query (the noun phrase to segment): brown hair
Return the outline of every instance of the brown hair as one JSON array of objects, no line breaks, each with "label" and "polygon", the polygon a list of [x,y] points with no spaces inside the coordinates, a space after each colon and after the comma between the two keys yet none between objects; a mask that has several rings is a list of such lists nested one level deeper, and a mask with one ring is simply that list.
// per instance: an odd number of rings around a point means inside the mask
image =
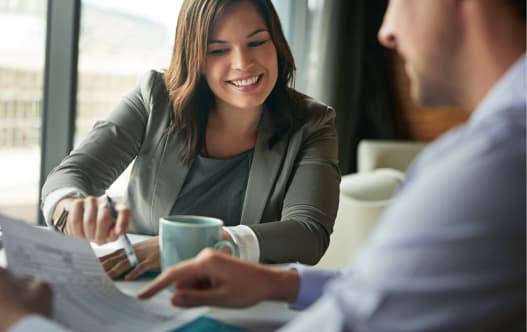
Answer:
[{"label": "brown hair", "polygon": [[[278,79],[270,95],[265,102],[267,112],[271,113],[273,132],[269,145],[271,146],[280,138],[298,127],[305,117],[296,106],[296,95],[290,87],[294,81],[295,66],[291,51],[284,36],[278,16],[270,0],[185,0],[182,5],[178,19],[171,63],[164,75],[164,81],[171,99],[172,109],[174,119],[171,130],[175,130],[184,143],[181,159],[187,167],[200,152],[204,143],[208,114],[214,106],[215,98],[200,70],[205,66],[209,36],[217,19],[232,5],[244,1],[248,1],[255,5],[265,22],[277,51],[278,65]],[[287,106],[278,109],[279,104]]]}]

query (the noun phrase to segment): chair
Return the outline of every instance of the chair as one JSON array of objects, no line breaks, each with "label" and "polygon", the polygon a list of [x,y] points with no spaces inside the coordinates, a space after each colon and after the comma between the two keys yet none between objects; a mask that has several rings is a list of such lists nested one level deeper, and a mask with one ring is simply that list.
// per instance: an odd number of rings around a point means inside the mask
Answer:
[{"label": "chair", "polygon": [[404,178],[404,173],[414,158],[423,148],[425,144],[412,142],[398,141],[382,141],[364,140],[359,143],[358,152],[358,172],[343,176],[341,181],[339,206],[334,229],[328,249],[316,267],[335,269],[342,269],[355,254],[368,238],[385,208],[392,203],[394,194]]}]

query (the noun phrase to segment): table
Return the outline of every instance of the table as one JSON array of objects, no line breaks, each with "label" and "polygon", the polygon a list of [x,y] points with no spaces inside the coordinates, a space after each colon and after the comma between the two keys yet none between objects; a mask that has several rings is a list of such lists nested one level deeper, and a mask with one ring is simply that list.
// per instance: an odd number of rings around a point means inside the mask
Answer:
[{"label": "table", "polygon": [[[289,321],[295,316],[297,312],[289,309],[287,304],[269,301],[244,309],[227,309],[215,307],[211,307],[206,316],[226,323],[232,325],[254,331],[274,331]],[[148,284],[149,280],[143,280],[133,281],[116,281],[115,284],[123,292],[133,297]],[[91,244],[97,256],[101,256],[120,248],[119,242],[117,241],[101,246]],[[170,306],[170,292],[163,290],[154,300]],[[133,244],[148,238],[149,236],[129,234],[129,238]],[[5,255],[2,248],[0,248],[0,266],[6,266]]]},{"label": "table", "polygon": [[[247,329],[251,331],[274,331],[286,323],[294,317],[297,312],[289,309],[287,304],[269,301],[261,303],[252,307],[243,309],[227,309],[215,307],[211,307],[211,309],[206,316],[233,325]],[[149,280],[141,280],[137,281],[116,281],[116,285],[120,290],[129,295],[134,296],[148,284]],[[120,248],[119,241],[100,246],[92,244],[93,249],[99,257]],[[129,234],[129,238],[132,243],[137,243],[151,237],[149,236],[133,234]],[[156,299],[163,302],[170,306],[170,293],[164,290]]]},{"label": "table", "polygon": [[[283,303],[269,301],[261,303],[252,307],[243,309],[227,309],[215,307],[210,307],[210,311],[205,316],[219,320],[228,324],[247,329],[251,331],[274,331],[292,319],[296,312],[288,309],[287,305]],[[149,281],[142,280],[129,282],[121,281],[117,281],[116,286],[123,292],[129,295],[134,296],[147,285]],[[157,296],[156,300],[170,305],[170,294],[167,290]]]}]

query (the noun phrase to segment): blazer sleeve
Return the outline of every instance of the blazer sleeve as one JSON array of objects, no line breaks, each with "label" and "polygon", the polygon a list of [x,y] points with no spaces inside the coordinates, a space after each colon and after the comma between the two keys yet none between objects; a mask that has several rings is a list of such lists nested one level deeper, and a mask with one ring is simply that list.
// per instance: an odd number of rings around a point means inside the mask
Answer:
[{"label": "blazer sleeve", "polygon": [[298,134],[299,138],[296,142],[294,137],[289,145],[298,144],[298,151],[294,160],[283,202],[281,220],[276,222],[266,222],[250,226],[259,240],[261,261],[270,263],[299,262],[312,265],[317,263],[323,255],[328,247],[338,207],[339,199],[340,171],[338,165],[338,150],[335,123],[335,112],[332,108],[325,106],[321,109],[319,105],[316,114],[311,115],[311,119]]},{"label": "blazer sleeve", "polygon": [[50,172],[42,189],[42,198],[44,202],[47,195],[56,190],[65,187],[76,187],[88,194],[97,196],[102,195],[105,191],[135,158],[140,150],[144,135],[145,128],[151,107],[151,90],[159,73],[152,71],[143,77],[139,85],[124,98],[113,111],[106,120],[97,122],[87,136],[59,165]]}]

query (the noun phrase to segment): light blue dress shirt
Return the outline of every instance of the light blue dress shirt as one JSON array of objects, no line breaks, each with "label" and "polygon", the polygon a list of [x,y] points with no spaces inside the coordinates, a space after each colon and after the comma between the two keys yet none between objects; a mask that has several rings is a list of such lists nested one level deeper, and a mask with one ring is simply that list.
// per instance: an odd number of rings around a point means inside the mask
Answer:
[{"label": "light blue dress shirt", "polygon": [[[342,274],[299,266],[301,281],[296,307],[304,307],[319,300],[285,327],[283,331],[388,331],[392,332],[433,331],[525,331],[525,313],[526,167],[526,59],[525,54],[496,85],[474,113],[467,125],[450,132],[424,151],[412,168],[395,204],[388,209],[368,244],[358,256],[353,266]],[[46,330],[59,331],[59,327],[41,318],[33,316],[16,324],[9,332]]]},{"label": "light blue dress shirt", "polygon": [[525,331],[525,312],[526,168],[526,58],[525,54],[493,88],[476,110],[467,124],[446,134],[424,151],[410,170],[408,180],[399,191],[396,203],[387,210],[369,242],[359,254],[353,266],[339,277],[325,273],[318,283],[307,284],[306,280],[317,280],[317,269],[299,268],[301,283],[297,306],[307,305],[305,299],[316,298],[306,293],[324,293],[319,300],[285,327],[283,331],[405,331]]}]

